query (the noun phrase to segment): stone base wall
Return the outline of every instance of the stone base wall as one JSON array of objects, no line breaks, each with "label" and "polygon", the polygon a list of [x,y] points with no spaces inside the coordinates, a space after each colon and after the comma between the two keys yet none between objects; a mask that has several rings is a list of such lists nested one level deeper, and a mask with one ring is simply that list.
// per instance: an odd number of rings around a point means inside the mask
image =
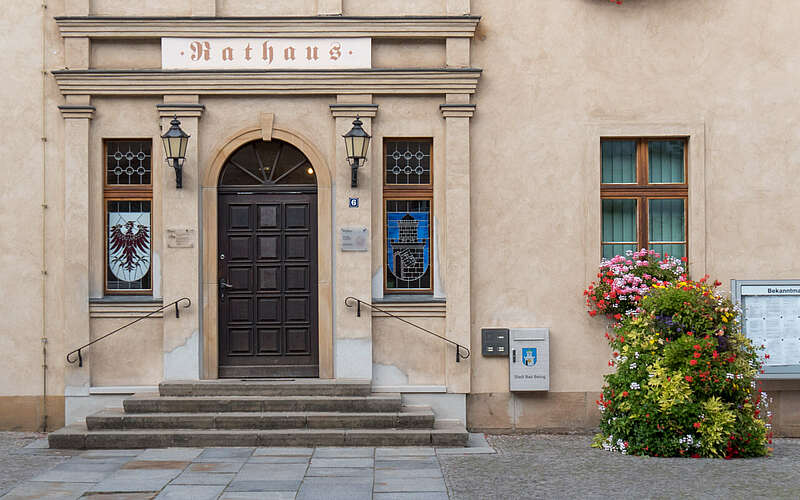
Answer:
[{"label": "stone base wall", "polygon": [[[0,396],[0,430],[11,431],[41,431],[43,406],[41,396]],[[47,410],[48,416],[47,431],[52,431],[64,426],[65,396],[47,396]]]}]

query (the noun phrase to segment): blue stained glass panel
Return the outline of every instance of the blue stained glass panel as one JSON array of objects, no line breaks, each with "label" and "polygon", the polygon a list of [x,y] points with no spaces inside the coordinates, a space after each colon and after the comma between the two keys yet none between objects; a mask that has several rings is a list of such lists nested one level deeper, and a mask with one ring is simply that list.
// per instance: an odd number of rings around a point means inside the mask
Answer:
[{"label": "blue stained glass panel", "polygon": [[386,289],[426,290],[431,288],[430,255],[430,200],[386,200],[386,234],[387,270]]}]

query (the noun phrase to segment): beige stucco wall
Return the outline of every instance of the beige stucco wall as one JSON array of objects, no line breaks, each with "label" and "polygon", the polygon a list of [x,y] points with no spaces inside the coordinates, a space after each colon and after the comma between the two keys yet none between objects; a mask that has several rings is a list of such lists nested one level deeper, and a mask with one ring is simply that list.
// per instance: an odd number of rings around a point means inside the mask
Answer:
[{"label": "beige stucco wall", "polygon": [[[798,278],[800,268],[793,254],[797,222],[789,215],[800,210],[800,200],[791,193],[800,156],[797,106],[798,90],[792,83],[800,58],[794,49],[800,40],[788,11],[798,8],[784,2],[690,2],[648,1],[625,2],[621,7],[598,1],[535,2],[529,6],[508,0],[472,0],[473,13],[483,16],[473,43],[473,64],[483,68],[472,132],[473,344],[478,345],[481,326],[546,326],[551,328],[551,391],[593,407],[594,398],[581,395],[599,390],[608,357],[601,320],[591,321],[585,313],[581,293],[599,261],[599,189],[585,152],[594,141],[587,132],[608,123],[650,129],[655,124],[679,124],[705,132],[705,145],[700,161],[690,162],[690,170],[705,162],[706,234],[689,234],[695,247],[700,237],[708,250],[691,264],[720,280]],[[532,420],[525,416],[549,404],[539,396],[520,396],[508,403],[506,360],[478,358],[473,365],[470,416],[474,427],[558,427],[550,419]],[[579,402],[551,404],[552,414],[574,415]],[[480,409],[492,394],[502,411],[492,414]],[[699,142],[690,136],[689,150]]]},{"label": "beige stucco wall", "polygon": [[[598,420],[593,403],[608,365],[603,322],[587,318],[581,293],[599,261],[599,191],[597,167],[599,137],[619,130],[631,135],[676,132],[690,136],[690,264],[727,284],[730,279],[799,278],[800,268],[794,256],[800,202],[793,189],[800,153],[797,75],[800,34],[792,26],[799,7],[781,0],[699,1],[631,0],[620,6],[601,0],[534,1],[472,0],[471,13],[483,16],[472,44],[471,66],[482,68],[471,126],[470,289],[472,358],[461,365],[469,369],[468,419],[473,428],[531,430],[588,428]],[[6,157],[0,216],[0,274],[6,293],[0,307],[0,352],[11,353],[0,374],[0,428],[35,428],[41,413],[42,376],[41,343],[43,310],[46,320],[51,425],[63,418],[64,354],[74,346],[63,340],[64,297],[72,290],[63,277],[65,232],[71,231],[64,209],[64,121],[56,106],[65,103],[51,75],[46,75],[44,104],[41,95],[40,3],[16,0],[0,12],[0,39],[13,50],[0,53],[0,67],[7,70],[0,86],[0,99],[8,117],[0,124]],[[338,130],[328,107],[337,96],[274,96],[198,97],[205,107],[196,132],[197,157],[188,175],[200,175],[233,132],[259,124],[260,113],[274,113],[275,125],[302,133],[343,177]],[[446,252],[446,124],[438,109],[445,96],[399,96],[369,98],[379,109],[371,125],[375,140],[369,168],[371,212],[372,250],[367,261],[376,297],[382,278],[382,221],[379,178],[381,138],[397,136],[434,137],[437,294],[448,295],[438,261]],[[90,296],[102,296],[102,137],[158,137],[160,97],[92,98],[97,110],[91,124],[87,192],[90,203]],[[543,326],[551,328],[551,392],[546,395],[513,395],[508,392],[507,360],[480,356],[480,327]],[[409,384],[457,386],[447,375],[448,352],[429,339],[407,346],[414,334],[382,317],[371,320],[372,360]],[[108,342],[90,355],[91,385],[145,385],[157,382],[163,370],[163,355],[194,332],[164,334],[167,317],[137,326],[127,336],[143,341],[117,372],[113,363],[120,346]],[[72,6],[86,4],[93,15],[202,15],[213,5],[218,16],[316,15],[321,2],[335,9],[337,1],[181,0],[167,3],[70,0]],[[441,67],[446,63],[443,40],[374,41],[374,67]],[[94,42],[87,58],[92,69],[159,68],[159,44],[152,41]],[[343,0],[343,15],[441,15],[467,3],[456,0],[381,2]],[[800,382],[768,383],[777,392],[778,430],[797,433],[800,416]],[[52,17],[65,14],[63,0],[47,0],[45,69],[64,68],[64,45]],[[47,178],[45,303],[42,307],[42,115],[43,109]],[[369,291],[370,284],[359,283],[333,268],[337,285]],[[340,325],[362,325],[338,302],[333,305]],[[121,321],[96,318],[91,321],[92,336],[111,329]],[[343,215],[346,190],[334,191],[332,211]],[[422,320],[436,332],[446,330],[444,317]],[[197,286],[197,277],[188,274],[178,285]],[[154,195],[154,214],[160,211],[160,183]],[[171,171],[160,170],[159,183],[173,179]],[[153,236],[156,255],[164,245]]]}]

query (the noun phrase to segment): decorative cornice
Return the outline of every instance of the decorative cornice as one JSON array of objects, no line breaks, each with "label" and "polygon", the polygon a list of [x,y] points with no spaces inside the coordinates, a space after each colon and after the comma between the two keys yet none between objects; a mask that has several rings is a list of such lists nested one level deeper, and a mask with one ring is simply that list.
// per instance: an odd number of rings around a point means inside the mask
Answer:
[{"label": "decorative cornice", "polygon": [[375,17],[329,16],[305,17],[237,17],[223,18],[185,17],[55,17],[62,37],[117,38],[209,37],[332,37],[413,38],[434,38],[473,37],[480,17],[476,16],[413,16]]},{"label": "decorative cornice", "polygon": [[58,107],[61,112],[64,119],[92,119],[96,108],[90,105],[59,105]]},{"label": "decorative cornice", "polygon": [[445,118],[452,117],[458,117],[471,118],[474,114],[476,108],[476,104],[440,104],[440,110]]},{"label": "decorative cornice", "polygon": [[473,68],[442,68],[434,69],[308,70],[257,71],[189,71],[137,70],[58,70],[52,72],[62,95],[297,95],[386,94],[436,95],[447,94],[474,94],[482,70]]},{"label": "decorative cornice", "polygon": [[376,116],[378,109],[378,104],[338,104],[330,104],[330,109],[333,117],[354,117],[359,116],[372,118]]},{"label": "decorative cornice", "polygon": [[159,112],[159,116],[162,118],[169,118],[175,116],[180,118],[187,117],[200,117],[205,109],[205,105],[193,103],[186,104],[174,103],[167,104],[157,104],[156,106]]}]

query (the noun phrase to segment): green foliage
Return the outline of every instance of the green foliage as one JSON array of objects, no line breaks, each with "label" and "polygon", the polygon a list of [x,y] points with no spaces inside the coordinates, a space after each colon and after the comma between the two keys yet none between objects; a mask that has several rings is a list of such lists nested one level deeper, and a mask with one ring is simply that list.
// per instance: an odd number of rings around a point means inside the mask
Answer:
[{"label": "green foliage", "polygon": [[758,351],[740,331],[733,303],[715,293],[714,286],[701,282],[679,281],[654,285],[639,303],[639,313],[624,318],[615,328],[615,335],[608,336],[613,352],[612,364],[617,372],[605,376],[606,384],[598,404],[603,412],[601,430],[592,446],[636,455],[712,457],[732,458],[766,455],[770,438],[767,426],[758,416],[765,412],[766,399],[756,392],[756,375],[762,366]]}]

